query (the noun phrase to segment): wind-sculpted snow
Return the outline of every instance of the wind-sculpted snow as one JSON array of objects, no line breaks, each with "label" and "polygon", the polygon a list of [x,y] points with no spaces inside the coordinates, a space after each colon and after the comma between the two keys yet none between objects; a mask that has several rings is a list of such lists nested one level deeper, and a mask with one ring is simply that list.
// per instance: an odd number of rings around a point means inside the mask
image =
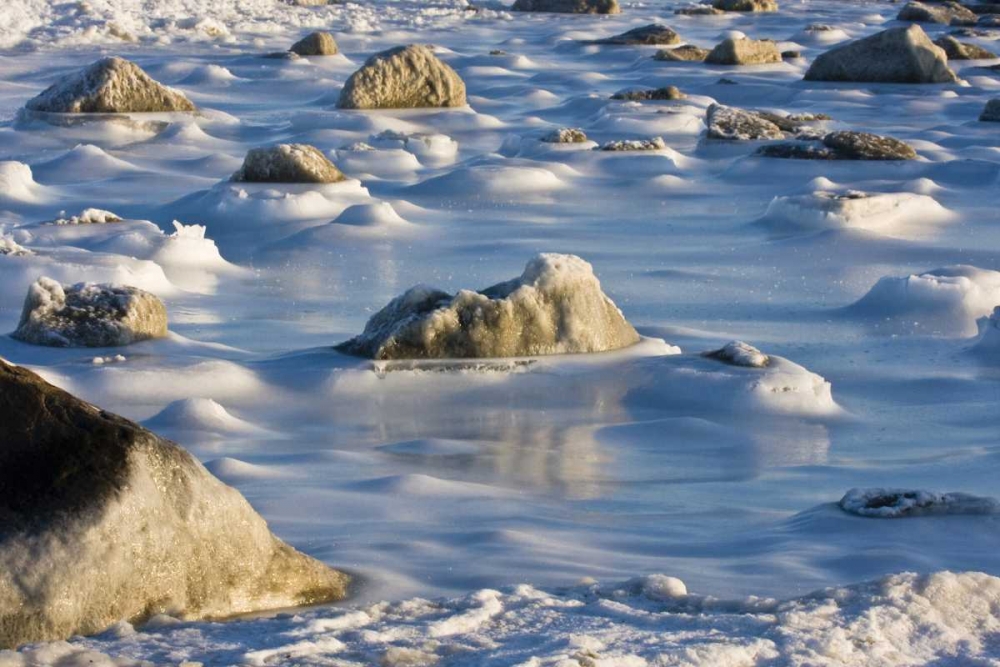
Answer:
[{"label": "wind-sculpted snow", "polygon": [[[903,573],[862,584],[821,590],[806,596],[785,600],[757,597],[722,599],[690,592],[681,580],[656,573],[615,584],[585,583],[549,591],[528,585],[480,590],[455,599],[416,599],[343,609],[310,611],[276,620],[249,620],[203,626],[159,624],[140,630],[124,624],[104,638],[23,651],[12,664],[44,667],[115,658],[122,667],[138,666],[139,660],[169,657],[173,660],[252,665],[303,664],[412,666],[419,665],[573,665],[647,665],[799,667],[814,665],[875,665],[901,667],[919,664],[989,664],[993,639],[1000,628],[1000,579],[981,573],[944,571],[925,575]],[[270,623],[281,628],[277,634],[262,636],[259,629]]]},{"label": "wind-sculpted snow", "polygon": [[638,342],[639,336],[610,299],[603,292],[590,264],[573,255],[541,254],[530,261],[519,278],[475,292],[464,290],[454,295],[423,286],[414,287],[395,299],[370,319],[363,333],[338,347],[345,352],[375,359],[512,357],[595,352],[618,349]]},{"label": "wind-sculpted snow", "polygon": [[0,490],[0,511],[4,528],[0,538],[0,647],[15,647],[24,643],[99,632],[122,620],[143,621],[161,612],[189,619],[212,617],[344,597],[347,577],[298,552],[273,536],[260,518],[238,492],[217,481],[185,450],[122,418],[103,411],[52,386],[33,373],[2,361],[0,365]]}]

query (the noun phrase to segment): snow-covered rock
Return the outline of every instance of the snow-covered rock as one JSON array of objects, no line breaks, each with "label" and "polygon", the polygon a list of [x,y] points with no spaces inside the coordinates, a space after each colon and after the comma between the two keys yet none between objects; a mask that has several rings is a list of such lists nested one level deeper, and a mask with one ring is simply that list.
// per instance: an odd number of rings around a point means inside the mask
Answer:
[{"label": "snow-covered rock", "polygon": [[705,58],[705,63],[723,65],[756,65],[782,62],[781,54],[775,42],[770,40],[755,40],[747,38],[728,38],[719,43]]},{"label": "snow-covered rock", "polygon": [[597,352],[621,348],[639,342],[639,336],[612,301],[603,292],[590,264],[573,255],[541,254],[530,261],[520,277],[477,292],[463,290],[453,295],[425,286],[414,287],[395,299],[370,319],[362,334],[340,345],[342,351],[374,359],[508,357]]},{"label": "snow-covered rock", "polygon": [[26,103],[26,108],[32,111],[62,113],[110,113],[195,111],[195,106],[181,93],[166,87],[151,78],[136,64],[119,57],[108,57],[97,61],[84,69],[66,76]]},{"label": "snow-covered rock", "polygon": [[818,140],[800,141],[765,145],[758,149],[757,154],[766,157],[790,159],[838,160],[911,160],[917,157],[916,151],[905,142],[891,137],[856,131],[837,131],[828,133]]},{"label": "snow-covered rock", "polygon": [[9,235],[0,234],[0,256],[27,256],[33,254],[31,250],[25,248],[18,243]]},{"label": "snow-covered rock", "polygon": [[121,346],[148,339],[167,336],[167,313],[162,301],[152,294],[131,286],[85,283],[63,285],[49,278],[41,277],[29,288],[19,324],[12,336],[27,343],[57,347],[94,347]]},{"label": "snow-covered rock", "polygon": [[765,368],[770,362],[769,357],[758,349],[742,341],[733,341],[717,350],[707,352],[702,356],[724,362],[731,365],[752,368]]},{"label": "snow-covered rock", "polygon": [[667,147],[666,142],[660,137],[654,137],[649,139],[629,140],[615,140],[604,143],[598,149],[604,151],[620,152],[627,151],[646,151],[665,150]]},{"label": "snow-covered rock", "polygon": [[0,647],[99,632],[122,620],[138,622],[160,613],[195,619],[343,598],[348,577],[282,543],[237,491],[222,484],[186,451],[127,420],[94,407],[49,384],[33,373],[0,360],[0,513],[4,527],[0,540]]},{"label": "snow-covered rock", "polygon": [[661,88],[651,89],[629,90],[621,91],[612,95],[611,99],[629,101],[669,101],[685,99],[686,95],[679,90],[676,86],[666,86]]},{"label": "snow-covered rock", "polygon": [[755,112],[713,103],[706,112],[707,137],[714,139],[741,141],[780,139],[786,136],[779,126],[761,114]]},{"label": "snow-covered rock", "polygon": [[930,196],[905,192],[895,193],[871,193],[850,190],[841,192],[829,191],[819,191],[808,194],[774,197],[760,221],[769,226],[805,230],[846,229],[863,229],[884,233],[905,233],[920,225],[942,222],[953,217],[951,213]]},{"label": "snow-covered rock", "polygon": [[452,68],[440,60],[428,46],[410,45],[397,47],[375,54],[347,80],[340,94],[337,107],[348,109],[412,108],[428,107],[458,107],[466,105],[466,91],[464,82]]},{"label": "snow-covered rock", "polygon": [[584,143],[588,141],[587,135],[582,129],[576,128],[560,128],[543,135],[540,139],[542,142],[559,144],[570,143]]},{"label": "snow-covered rock", "polygon": [[289,51],[300,56],[329,56],[338,54],[338,47],[333,37],[330,33],[322,31],[317,31],[310,34],[298,41],[290,47]]},{"label": "snow-covered rock", "polygon": [[122,218],[113,212],[101,209],[93,208],[86,208],[78,214],[66,217],[64,213],[50,223],[58,225],[75,225],[98,224],[104,224],[121,222]]},{"label": "snow-covered rock", "polygon": [[333,183],[345,180],[345,175],[318,149],[308,144],[279,144],[274,146],[256,148],[249,150],[241,167],[231,178],[233,182],[292,183]]},{"label": "snow-covered rock", "polygon": [[951,83],[957,81],[957,75],[949,68],[947,55],[940,47],[936,46],[919,26],[912,26],[892,28],[876,34],[832,49],[818,56],[807,71],[804,78],[811,81],[841,81],[907,83]]},{"label": "snow-covered rock", "polygon": [[847,492],[839,502],[839,506],[846,512],[866,517],[883,518],[895,518],[915,516],[936,515],[1000,514],[1000,501],[993,498],[961,493],[938,493],[922,490],[883,488],[854,488]]}]

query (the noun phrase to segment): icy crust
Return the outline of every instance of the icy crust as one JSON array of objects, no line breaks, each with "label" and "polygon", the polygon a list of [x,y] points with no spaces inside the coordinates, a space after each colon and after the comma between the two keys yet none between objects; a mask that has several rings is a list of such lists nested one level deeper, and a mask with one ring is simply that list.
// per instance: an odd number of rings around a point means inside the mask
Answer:
[{"label": "icy crust", "polygon": [[[1000,629],[1000,578],[977,572],[924,574],[902,573],[858,585],[827,589],[786,601],[755,597],[729,600],[689,593],[681,580],[656,573],[617,584],[584,583],[568,589],[548,591],[525,585],[500,590],[486,589],[448,600],[412,599],[395,603],[383,602],[360,608],[324,609],[281,619],[239,621],[229,624],[161,626],[138,631],[127,625],[99,639],[35,647],[8,657],[15,666],[67,664],[86,658],[131,667],[143,660],[168,655],[172,663],[185,660],[211,664],[303,664],[412,666],[449,665],[526,665],[570,667],[678,665],[684,667],[863,665],[894,667],[931,664],[991,664],[993,638]],[[269,637],[277,624],[281,631],[279,642],[260,639],[266,630]]]},{"label": "icy crust", "polygon": [[639,341],[639,335],[611,300],[603,292],[590,264],[576,256],[546,253],[531,259],[520,277],[477,292],[463,290],[454,295],[424,286],[414,287],[395,299],[370,319],[361,335],[338,346],[341,351],[374,359],[396,359],[487,358],[599,352],[626,347]]},{"label": "icy crust", "polygon": [[27,369],[1,364],[0,373],[0,518],[0,647],[98,632],[124,619],[136,622],[164,612],[191,620],[344,597],[347,577],[300,553],[271,535],[264,521],[237,491],[221,483],[183,449],[124,419],[98,409],[49,384]]},{"label": "icy crust", "polygon": [[340,171],[319,149],[307,144],[279,144],[274,146],[251,149],[246,155],[243,165],[230,179],[234,182],[295,183],[336,183],[346,179]]},{"label": "icy crust", "polygon": [[374,55],[346,81],[339,98],[338,107],[348,109],[417,108],[426,107],[458,107],[466,105],[466,91],[464,82],[454,70],[439,59],[429,47],[421,45],[410,45],[393,48]]},{"label": "icy crust", "polygon": [[839,502],[840,508],[846,512],[866,517],[885,518],[896,518],[914,516],[937,515],[991,515],[1000,514],[1000,501],[989,497],[982,497],[964,493],[938,493],[922,490],[882,488],[857,488],[849,490]]},{"label": "icy crust", "polygon": [[41,277],[29,288],[19,324],[12,336],[27,343],[56,347],[97,347],[120,346],[167,335],[167,313],[164,305],[156,296],[135,287],[105,284],[83,283],[65,286],[49,278]]},{"label": "icy crust", "polygon": [[978,334],[977,320],[990,314],[1000,302],[1000,272],[967,265],[957,265],[902,277],[882,277],[866,295],[848,310],[853,314],[871,317],[874,325],[888,333],[914,333],[945,336],[968,337]]},{"label": "icy crust", "polygon": [[119,113],[142,112],[177,112],[194,111],[195,107],[183,94],[165,87],[151,78],[136,64],[118,57],[108,57],[98,61],[78,72],[66,76],[26,103],[26,108],[31,111],[58,113]]},{"label": "icy crust", "polygon": [[905,233],[922,224],[942,222],[952,217],[951,213],[930,196],[910,193],[870,193],[854,190],[848,190],[843,192],[819,191],[808,194],[774,197],[760,222],[769,226],[802,230],[849,229],[862,229],[886,233]]}]

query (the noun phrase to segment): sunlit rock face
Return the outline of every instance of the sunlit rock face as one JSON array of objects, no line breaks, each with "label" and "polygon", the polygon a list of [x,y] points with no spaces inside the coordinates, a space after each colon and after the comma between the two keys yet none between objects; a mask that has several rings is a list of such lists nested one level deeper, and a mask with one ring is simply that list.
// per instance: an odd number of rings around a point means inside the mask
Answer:
[{"label": "sunlit rock face", "polygon": [[892,28],[876,34],[832,49],[818,56],[807,71],[804,78],[811,81],[835,81],[909,83],[949,83],[957,81],[957,77],[948,65],[948,58],[944,50],[934,44],[920,26],[912,25],[908,27]]},{"label": "sunlit rock face", "polygon": [[108,57],[97,61],[84,69],[66,76],[26,103],[26,108],[31,111],[58,113],[120,113],[143,112],[176,112],[195,111],[195,106],[181,93],[164,86],[151,78],[135,63],[119,57]]},{"label": "sunlit rock face", "polygon": [[454,295],[424,286],[414,287],[395,299],[370,319],[363,333],[339,346],[342,351],[375,359],[442,358],[485,358],[597,352],[621,348],[638,342],[639,336],[612,301],[603,292],[590,264],[573,255],[540,254],[529,262],[521,276],[478,292],[463,290]]},{"label": "sunlit rock face", "polygon": [[346,81],[338,101],[338,107],[349,109],[416,108],[430,107],[457,107],[466,105],[466,91],[464,82],[454,70],[439,59],[430,48],[420,45],[411,45],[393,48],[374,55]]},{"label": "sunlit rock face", "polygon": [[248,152],[241,167],[230,179],[235,182],[300,183],[331,183],[345,180],[345,175],[318,149],[308,144],[280,144],[272,146],[255,148]]},{"label": "sunlit rock face", "polygon": [[12,337],[31,344],[55,347],[97,347],[120,346],[167,335],[167,311],[161,300],[153,294],[131,286],[87,283],[64,285],[43,276],[30,287],[24,303],[21,319]]},{"label": "sunlit rock face", "polygon": [[161,612],[187,619],[198,619],[342,598],[348,577],[293,549],[270,534],[267,525],[238,492],[220,482],[182,448],[122,418],[98,409],[45,382],[38,375],[0,360],[0,647],[99,632],[120,620],[140,621]]}]

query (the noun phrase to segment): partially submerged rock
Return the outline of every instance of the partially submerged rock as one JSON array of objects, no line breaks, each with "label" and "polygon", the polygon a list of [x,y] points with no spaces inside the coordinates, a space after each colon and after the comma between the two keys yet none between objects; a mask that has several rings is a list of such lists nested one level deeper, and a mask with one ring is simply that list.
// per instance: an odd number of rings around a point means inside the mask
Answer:
[{"label": "partially submerged rock", "polygon": [[990,51],[975,44],[960,41],[951,36],[946,35],[941,37],[934,41],[934,44],[938,46],[944,50],[949,60],[968,60],[991,59],[997,58],[997,55]]},{"label": "partially submerged rock", "polygon": [[698,16],[705,15],[720,15],[725,13],[725,11],[714,7],[710,5],[693,5],[675,9],[674,13],[678,15]]},{"label": "partially submerged rock", "polygon": [[77,72],[67,75],[26,103],[26,108],[31,111],[55,113],[127,113],[150,112],[180,112],[195,111],[195,106],[181,93],[166,87],[152,79],[136,64],[118,57],[106,57]]},{"label": "partially submerged rock", "polygon": [[338,47],[333,37],[330,33],[322,31],[317,31],[308,35],[297,42],[290,47],[289,51],[300,56],[330,56],[335,55],[339,52]]},{"label": "partially submerged rock", "polygon": [[584,143],[588,141],[587,136],[583,130],[578,128],[559,128],[541,137],[541,141],[548,143]]},{"label": "partially submerged rock", "polygon": [[743,141],[781,139],[785,136],[781,127],[760,113],[717,104],[711,104],[706,113],[707,137],[714,139]]},{"label": "partially submerged rock", "polygon": [[989,497],[982,497],[964,493],[938,493],[922,490],[882,488],[853,488],[838,503],[840,508],[846,512],[860,516],[874,518],[896,518],[932,515],[990,515],[1000,513],[1000,501]]},{"label": "partially submerged rock", "polygon": [[1000,122],[1000,98],[988,100],[983,111],[979,117],[979,121],[990,122]]},{"label": "partially submerged rock", "polygon": [[906,3],[899,13],[896,19],[902,21],[925,22],[952,25],[974,25],[978,18],[976,14],[957,2],[947,2],[931,5],[916,0]]},{"label": "partially submerged rock", "polygon": [[714,359],[730,365],[751,368],[766,368],[770,362],[770,358],[755,347],[741,341],[732,341],[721,348],[702,354],[707,358]]},{"label": "partially submerged rock", "polygon": [[255,148],[248,152],[240,169],[231,176],[231,181],[242,182],[307,183],[332,183],[342,181],[346,178],[340,171],[319,149],[307,144],[279,144],[274,146]]},{"label": "partially submerged rock", "polygon": [[686,62],[702,62],[709,56],[710,50],[692,45],[684,45],[671,49],[663,49],[657,52],[653,57],[656,60],[663,61]]},{"label": "partially submerged rock", "polygon": [[370,319],[362,334],[338,346],[343,352],[375,359],[428,359],[509,357],[598,352],[617,349],[637,343],[640,337],[612,301],[605,295],[589,264],[575,255],[541,254],[530,261],[520,277],[477,292],[463,290],[454,296],[425,286],[414,287],[395,299]]},{"label": "partially submerged rock", "polygon": [[466,91],[464,82],[452,68],[440,60],[428,46],[410,45],[392,48],[374,55],[346,81],[339,98],[338,107],[349,109],[415,108],[430,107],[457,107],[466,105]]},{"label": "partially submerged rock", "polygon": [[715,9],[727,12],[774,12],[778,11],[778,3],[774,0],[713,0],[712,5]]},{"label": "partially submerged rock", "polygon": [[122,218],[113,212],[101,209],[93,208],[88,208],[75,215],[66,217],[64,212],[50,224],[59,225],[75,225],[98,224],[105,224],[121,222]]},{"label": "partially submerged rock", "polygon": [[182,448],[125,419],[96,408],[45,382],[36,373],[0,361],[0,648],[100,632],[123,619],[137,624],[159,613],[194,620],[338,599],[345,595],[348,577],[293,549],[272,535],[266,524],[238,492],[220,482]]},{"label": "partially submerged rock", "polygon": [[604,143],[598,149],[602,151],[645,151],[662,150],[667,148],[665,141],[660,137],[654,137],[649,139],[629,140],[616,140]]},{"label": "partially submerged rock", "polygon": [[651,24],[630,30],[622,34],[595,41],[600,44],[621,45],[671,45],[680,43],[680,36],[674,30],[667,26],[658,24]]},{"label": "partially submerged rock", "polygon": [[756,154],[767,157],[794,159],[844,160],[904,160],[915,159],[917,155],[914,149],[904,142],[897,139],[868,133],[851,131],[839,131],[826,134],[820,141],[786,143],[767,145],[759,148]]},{"label": "partially submerged rock", "polygon": [[919,26],[911,25],[907,27],[892,28],[868,37],[832,49],[817,57],[805,74],[805,80],[820,81],[884,82],[889,83],[955,83],[958,79],[948,65],[947,55],[940,47],[936,46]]},{"label": "partially submerged rock", "polygon": [[667,101],[685,99],[687,96],[674,86],[668,86],[656,89],[636,90],[621,91],[612,95],[611,99],[615,100],[636,101]]},{"label": "partially submerged rock", "polygon": [[511,8],[513,11],[587,14],[618,14],[621,10],[617,0],[516,0]]},{"label": "partially submerged rock", "polygon": [[705,58],[705,63],[724,65],[756,65],[782,62],[781,55],[775,42],[768,40],[754,40],[746,38],[738,39],[728,38],[716,46]]},{"label": "partially submerged rock", "polygon": [[11,336],[26,343],[56,347],[99,347],[122,346],[139,341],[167,336],[167,314],[164,304],[154,295],[134,287],[104,284],[80,283],[73,285],[63,285],[49,278],[41,277],[29,288],[19,324]]}]

